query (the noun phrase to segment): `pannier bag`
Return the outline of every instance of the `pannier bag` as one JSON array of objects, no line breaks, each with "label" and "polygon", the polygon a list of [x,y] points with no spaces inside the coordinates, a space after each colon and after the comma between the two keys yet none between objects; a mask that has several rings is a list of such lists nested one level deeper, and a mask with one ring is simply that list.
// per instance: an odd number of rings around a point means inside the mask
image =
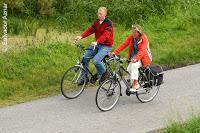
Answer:
[{"label": "pannier bag", "polygon": [[163,77],[164,73],[163,75],[163,70],[161,66],[159,65],[150,65],[149,68],[150,66],[150,70],[149,77],[150,75],[150,80],[153,80],[152,84],[156,86],[158,86],[162,84],[163,82]]}]

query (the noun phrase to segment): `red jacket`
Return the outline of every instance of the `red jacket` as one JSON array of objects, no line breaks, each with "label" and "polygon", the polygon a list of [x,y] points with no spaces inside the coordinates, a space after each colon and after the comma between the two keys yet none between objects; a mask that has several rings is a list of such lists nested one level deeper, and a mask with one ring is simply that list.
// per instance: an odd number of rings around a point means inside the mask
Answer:
[{"label": "red jacket", "polygon": [[84,38],[94,33],[95,33],[95,39],[98,44],[106,45],[107,46],[112,47],[114,39],[113,36],[113,30],[114,30],[113,26],[112,21],[107,18],[106,17],[102,24],[100,24],[100,20],[98,18],[93,24],[93,25],[83,32],[81,36]]},{"label": "red jacket", "polygon": [[[142,35],[140,38],[140,41],[138,43],[138,52],[133,58],[138,61],[139,60],[141,60],[144,67],[145,67],[151,64],[152,58],[151,53],[149,47],[149,43],[148,39],[146,35]],[[126,40],[117,47],[114,51],[115,54],[118,54],[124,49],[128,46],[129,46],[129,50],[128,55],[129,59],[131,56],[132,51],[133,53],[133,45],[134,47],[132,40],[133,42],[133,38],[132,34],[128,36]]]}]

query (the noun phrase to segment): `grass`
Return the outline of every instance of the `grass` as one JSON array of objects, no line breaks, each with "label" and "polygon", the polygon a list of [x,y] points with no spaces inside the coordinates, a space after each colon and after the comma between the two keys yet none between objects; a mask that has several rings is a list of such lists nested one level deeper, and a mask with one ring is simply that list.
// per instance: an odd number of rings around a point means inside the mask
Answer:
[{"label": "grass", "polygon": [[[27,46],[27,48],[22,50],[18,49],[12,49],[6,53],[0,53],[0,107],[37,99],[43,97],[55,95],[60,93],[59,89],[60,81],[62,74],[71,66],[75,64],[78,54],[75,46],[71,45],[73,44],[69,42],[67,43],[53,43],[49,44],[47,43]],[[177,30],[173,35],[168,32],[167,33],[160,31],[156,33],[160,35],[156,37],[154,31],[148,32],[151,43],[151,49],[153,54],[154,62],[152,63],[158,63],[164,66],[171,67],[184,66],[189,64],[200,63],[200,53],[199,55],[200,47],[200,43],[198,39],[200,36],[199,29],[195,26],[193,30],[197,31],[195,35],[190,31],[181,31]],[[130,31],[122,26],[118,25],[115,29],[115,39],[116,37],[114,48],[121,42],[129,35]],[[83,44],[87,44],[94,39],[90,37],[87,39],[82,41]],[[121,53],[122,56],[127,56],[127,50]],[[162,36],[168,36],[164,41]],[[145,29],[149,29],[146,26]],[[91,68],[94,69],[94,66]]]},{"label": "grass", "polygon": [[[24,51],[10,51],[6,53],[1,54],[0,65],[1,69],[0,80],[0,106],[9,105],[15,103],[23,102],[25,101],[58,93],[58,86],[62,75],[65,70],[75,63],[76,52],[74,47],[69,44],[52,44],[44,45],[44,44],[39,47],[31,47]],[[66,50],[70,49],[70,51]]]},{"label": "grass", "polygon": [[56,30],[62,32],[73,32],[77,30],[84,30],[84,26],[85,28],[88,23],[82,23],[81,25],[77,23],[71,23],[65,22],[68,20],[64,20],[63,21],[64,17],[60,17],[63,19],[57,18],[50,18],[34,17],[18,17],[11,15],[8,20],[8,33],[11,35],[18,35],[31,36],[35,36],[37,31],[37,29],[42,28],[46,29],[47,31],[48,32],[52,30]]},{"label": "grass", "polygon": [[160,132],[167,133],[199,133],[200,131],[200,116],[193,116],[192,118],[184,122],[173,122],[166,127],[167,128],[162,131]]}]

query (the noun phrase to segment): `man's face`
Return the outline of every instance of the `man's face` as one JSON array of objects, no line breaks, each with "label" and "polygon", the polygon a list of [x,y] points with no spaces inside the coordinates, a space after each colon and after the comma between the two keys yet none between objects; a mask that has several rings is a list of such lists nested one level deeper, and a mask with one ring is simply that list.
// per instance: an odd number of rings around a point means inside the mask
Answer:
[{"label": "man's face", "polygon": [[106,16],[106,12],[103,10],[98,10],[98,17],[100,21],[103,21],[104,20]]}]

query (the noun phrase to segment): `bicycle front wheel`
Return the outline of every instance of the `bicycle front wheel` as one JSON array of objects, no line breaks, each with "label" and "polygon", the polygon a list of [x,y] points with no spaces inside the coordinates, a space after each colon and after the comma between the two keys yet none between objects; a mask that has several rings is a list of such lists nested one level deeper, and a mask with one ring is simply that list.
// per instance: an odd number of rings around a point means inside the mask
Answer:
[{"label": "bicycle front wheel", "polygon": [[97,90],[96,95],[96,104],[98,108],[102,111],[108,111],[112,109],[117,103],[120,97],[121,91],[121,86],[119,82],[114,79],[108,79],[101,83],[101,84]]},{"label": "bicycle front wheel", "polygon": [[64,74],[61,81],[61,92],[63,96],[69,99],[77,98],[83,91],[85,89],[86,81],[86,76],[82,76],[84,75],[82,74],[85,70],[79,66],[74,66],[70,68],[69,68]]}]

